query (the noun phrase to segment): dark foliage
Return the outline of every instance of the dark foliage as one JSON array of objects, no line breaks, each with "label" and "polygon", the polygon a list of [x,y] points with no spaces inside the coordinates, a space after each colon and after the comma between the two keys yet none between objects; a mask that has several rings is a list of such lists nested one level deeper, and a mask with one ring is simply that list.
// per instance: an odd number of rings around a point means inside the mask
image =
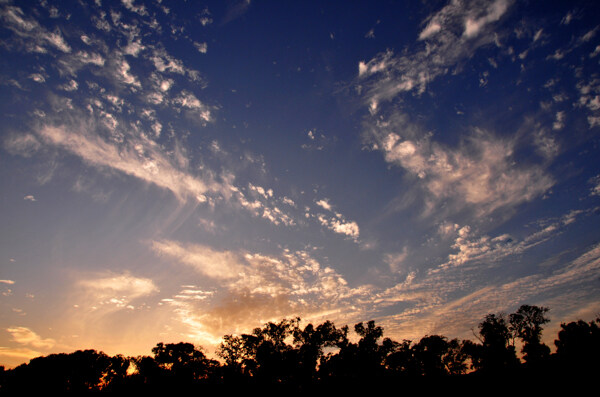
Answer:
[{"label": "dark foliage", "polygon": [[[300,319],[285,319],[277,323],[270,322],[248,334],[225,335],[217,352],[223,363],[208,358],[201,349],[189,343],[158,343],[152,350],[153,356],[126,357],[119,355],[112,357],[93,349],[38,357],[9,371],[0,366],[0,393],[5,394],[23,394],[29,392],[71,392],[75,393],[101,391],[126,392],[200,392],[225,391],[312,392],[343,391],[352,392],[380,390],[401,385],[404,391],[436,391],[488,385],[490,380],[511,379],[511,385],[525,391],[540,379],[575,377],[581,382],[591,381],[600,368],[600,319],[588,323],[581,320],[561,325],[554,355],[541,341],[543,327],[549,320],[546,316],[548,308],[524,305],[511,315],[487,314],[478,327],[478,342],[446,338],[441,335],[428,335],[415,343],[409,340],[398,342],[384,337],[384,330],[373,321],[355,324],[354,329],[357,338],[350,340],[348,327],[337,328],[330,320],[318,325],[309,324],[300,328]],[[520,341],[523,362],[517,357],[515,341]]]}]

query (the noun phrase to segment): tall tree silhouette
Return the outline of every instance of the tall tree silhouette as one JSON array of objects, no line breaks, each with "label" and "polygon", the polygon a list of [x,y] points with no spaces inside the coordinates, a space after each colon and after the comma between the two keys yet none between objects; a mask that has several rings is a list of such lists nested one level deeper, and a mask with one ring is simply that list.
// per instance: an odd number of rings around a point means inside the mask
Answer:
[{"label": "tall tree silhouette", "polygon": [[374,378],[383,375],[385,369],[384,365],[386,356],[392,351],[395,345],[387,340],[379,342],[383,335],[383,328],[375,325],[375,322],[371,320],[365,325],[363,322],[355,324],[354,329],[357,334],[361,337],[358,343],[350,343],[347,337],[347,327],[342,328],[342,335],[338,343],[339,350],[337,354],[327,356],[322,365],[320,371],[321,376],[325,378],[342,378],[355,380],[367,378]]},{"label": "tall tree silhouette", "polygon": [[297,351],[297,355],[298,361],[296,370],[301,382],[313,382],[316,378],[317,368],[324,356],[324,348],[330,348],[338,346],[346,341],[346,332],[336,328],[332,322],[328,321],[315,327],[310,323],[303,329],[296,327],[293,332],[294,341]]},{"label": "tall tree silhouette", "polygon": [[529,367],[535,367],[540,365],[547,360],[550,354],[550,348],[541,342],[542,330],[542,326],[550,321],[545,315],[549,309],[544,307],[526,305],[522,305],[515,313],[510,314],[509,319],[510,324],[509,329],[511,331],[514,345],[514,339],[518,337],[522,340],[523,344],[522,351],[524,359]]},{"label": "tall tree silhouette", "polygon": [[518,367],[519,363],[514,346],[509,343],[511,339],[511,334],[503,314],[488,314],[485,318],[479,325],[479,333],[482,343],[479,347],[474,344],[466,344],[466,351],[470,353],[474,367],[485,374],[498,374],[514,370]]},{"label": "tall tree silhouette", "polygon": [[296,318],[291,320],[284,319],[278,323],[269,322],[261,328],[255,328],[251,334],[243,334],[239,336],[227,335],[219,347],[218,354],[225,359],[229,369],[233,371],[237,370],[249,377],[254,377],[258,382],[273,383],[288,382],[293,375],[295,364],[298,360],[297,353],[293,346],[288,344],[285,340],[290,338],[297,327],[300,319]]}]

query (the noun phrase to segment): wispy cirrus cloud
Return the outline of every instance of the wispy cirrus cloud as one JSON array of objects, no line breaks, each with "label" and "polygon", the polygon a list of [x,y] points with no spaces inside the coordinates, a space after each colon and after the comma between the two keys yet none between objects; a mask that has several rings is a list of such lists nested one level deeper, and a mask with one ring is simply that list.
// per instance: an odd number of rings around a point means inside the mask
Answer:
[{"label": "wispy cirrus cloud", "polygon": [[199,202],[207,202],[206,193],[220,192],[229,196],[230,186],[226,183],[220,183],[214,180],[212,176],[208,175],[202,178],[190,174],[178,168],[171,159],[165,156],[153,142],[143,137],[132,137],[122,148],[104,140],[99,136],[86,133],[87,128],[76,128],[64,126],[44,126],[38,132],[39,136],[48,144],[59,147],[78,156],[85,162],[94,166],[114,169],[160,187],[170,190],[178,199],[183,200],[191,196]]},{"label": "wispy cirrus cloud", "polygon": [[76,283],[76,292],[72,298],[76,308],[83,310],[86,316],[92,316],[96,321],[98,315],[117,312],[121,310],[136,310],[136,301],[142,298],[150,296],[160,292],[154,281],[148,278],[134,276],[130,272],[126,271],[121,273],[107,272],[85,276]]},{"label": "wispy cirrus cloud", "polygon": [[[487,312],[510,312],[525,302],[547,305],[560,299],[563,294],[569,295],[568,300],[587,301],[594,293],[595,274],[600,267],[600,246],[596,244],[589,247],[575,259],[565,262],[558,260],[551,266],[538,267],[520,276],[507,275],[498,280],[482,280],[490,267],[499,267],[529,250],[559,235],[579,217],[586,213],[592,213],[595,209],[585,211],[577,210],[571,211],[558,218],[541,221],[537,230],[521,239],[506,234],[493,237],[486,235],[478,235],[468,227],[453,228],[456,235],[454,247],[459,252],[448,255],[448,260],[428,272],[414,271],[406,273],[405,279],[392,287],[378,292],[375,300],[384,313],[385,307],[403,305],[404,309],[391,316],[385,315],[380,319],[385,324],[390,324],[390,331],[410,338],[440,332],[447,335],[464,331],[465,324],[477,324]],[[389,259],[393,260],[395,256],[390,254]],[[577,290],[577,296],[570,296]]]},{"label": "wispy cirrus cloud", "polygon": [[67,53],[71,52],[71,48],[64,39],[60,30],[49,31],[38,23],[34,18],[24,13],[21,8],[11,5],[4,5],[0,10],[0,17],[4,23],[4,27],[13,31],[19,39],[13,42],[22,47],[28,52],[46,53],[51,48],[59,50],[63,53]]},{"label": "wispy cirrus cloud", "polygon": [[[527,163],[518,166],[515,160],[516,141],[510,138],[500,138],[477,128],[462,141],[458,148],[452,148],[432,140],[429,134],[422,132],[419,127],[407,121],[407,116],[396,114],[385,122],[379,122],[370,128],[370,137],[375,141],[374,148],[382,152],[387,162],[401,167],[414,177],[428,194],[428,207],[432,208],[441,201],[450,200],[454,209],[460,210],[467,206],[474,206],[479,214],[489,214],[500,208],[513,206],[540,196],[554,184],[553,178],[539,165]],[[400,136],[396,131],[403,131],[404,136]]]},{"label": "wispy cirrus cloud", "polygon": [[343,277],[330,267],[322,265],[307,252],[285,250],[277,256],[246,252],[225,250],[219,251],[204,245],[179,243],[175,241],[164,240],[152,242],[152,247],[156,254],[171,258],[184,265],[189,266],[213,281],[211,291],[198,294],[188,291],[162,301],[176,307],[183,321],[191,327],[190,332],[202,334],[206,331],[216,339],[218,330],[227,329],[231,332],[250,328],[272,319],[300,315],[304,318],[321,315],[321,313],[341,313],[341,309],[353,305],[358,306],[353,311],[358,310],[359,302],[367,299],[369,287],[351,288]]},{"label": "wispy cirrus cloud", "polygon": [[316,200],[315,202],[318,206],[332,214],[333,216],[320,213],[313,215],[321,225],[338,234],[344,235],[352,239],[357,242],[360,235],[360,228],[356,222],[347,220],[343,214],[334,210],[334,206],[329,202],[331,201],[327,198]]},{"label": "wispy cirrus cloud", "polygon": [[20,344],[27,345],[37,348],[45,349],[52,348],[56,344],[55,340],[48,338],[45,339],[30,329],[26,327],[10,327],[5,330],[10,333],[12,337],[15,342]]},{"label": "wispy cirrus cloud", "polygon": [[379,54],[367,62],[360,62],[357,84],[363,87],[363,97],[372,112],[376,113],[380,104],[393,98],[400,93],[415,91],[420,94],[424,92],[428,84],[438,77],[447,73],[463,61],[471,57],[480,48],[496,41],[496,36],[492,26],[508,11],[512,1],[507,0],[497,0],[492,2],[480,1],[454,1],[429,17],[424,22],[425,26],[418,38],[425,43],[425,47],[409,54],[396,55],[390,50]]}]

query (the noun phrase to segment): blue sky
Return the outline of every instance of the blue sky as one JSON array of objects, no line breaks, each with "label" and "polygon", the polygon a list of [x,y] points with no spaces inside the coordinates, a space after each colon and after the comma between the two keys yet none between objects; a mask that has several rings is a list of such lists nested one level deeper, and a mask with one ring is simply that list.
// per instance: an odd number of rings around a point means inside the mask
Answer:
[{"label": "blue sky", "polygon": [[600,35],[595,2],[433,1],[414,2],[140,1],[96,1],[76,2],[0,2],[0,115],[1,254],[0,259],[0,363],[10,367],[41,354],[91,347],[112,354],[147,354],[157,342],[191,341],[212,350],[223,334],[247,332],[267,321],[298,316],[309,322],[332,320],[341,325],[374,319],[395,339],[417,339],[429,333],[468,339],[486,312],[514,312],[522,303],[549,306],[551,320],[546,335],[550,344],[561,321],[593,318],[600,313],[600,164],[598,160],[600,129]]}]

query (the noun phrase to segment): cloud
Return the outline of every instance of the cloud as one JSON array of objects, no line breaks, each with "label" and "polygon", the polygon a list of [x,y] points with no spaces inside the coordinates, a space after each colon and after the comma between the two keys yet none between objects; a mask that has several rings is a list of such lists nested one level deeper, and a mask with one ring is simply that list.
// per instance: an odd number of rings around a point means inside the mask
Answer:
[{"label": "cloud", "polygon": [[322,225],[339,234],[345,235],[352,238],[356,242],[360,234],[360,229],[357,223],[353,221],[346,221],[345,219],[338,217],[332,217],[328,218],[320,213],[317,218]]},{"label": "cloud", "polygon": [[[510,139],[500,139],[482,130],[477,129],[463,141],[458,148],[452,148],[432,141],[429,135],[419,132],[419,128],[407,122],[405,116],[398,116],[387,123],[378,123],[371,132],[377,149],[382,151],[387,162],[401,167],[416,178],[429,194],[430,207],[444,200],[450,200],[457,211],[467,206],[475,207],[480,214],[489,214],[500,208],[513,206],[533,199],[541,195],[554,184],[553,180],[541,167],[534,164],[516,163],[514,154],[516,142]],[[406,137],[402,137],[393,130],[404,131]]]},{"label": "cloud", "polygon": [[5,280],[0,280],[0,283],[4,284],[8,284],[11,285],[15,283],[13,280],[3,279]]},{"label": "cloud", "polygon": [[142,137],[131,137],[121,148],[85,131],[90,128],[73,128],[65,126],[43,126],[38,133],[41,139],[48,144],[59,147],[78,156],[87,163],[93,166],[116,170],[171,191],[179,200],[186,200],[189,196],[202,203],[207,200],[205,194],[219,191],[228,196],[230,192],[230,187],[215,182],[212,177],[198,178],[177,167],[172,160],[164,155],[158,146],[146,138]]},{"label": "cloud", "polygon": [[384,256],[384,260],[389,266],[391,272],[396,272],[400,271],[402,266],[405,262],[408,256],[408,247],[405,246],[402,251],[403,252],[391,254],[387,254]]},{"label": "cloud", "polygon": [[239,277],[244,271],[244,266],[240,263],[241,259],[235,254],[227,251],[223,252],[216,251],[207,246],[197,245],[189,245],[185,246],[172,241],[154,241],[151,248],[159,255],[173,258],[184,264],[192,267],[199,272],[209,277],[220,280],[235,279]]},{"label": "cloud", "polygon": [[543,222],[540,229],[520,240],[508,234],[504,234],[493,237],[486,235],[478,235],[469,225],[461,227],[457,231],[457,236],[454,243],[451,247],[459,252],[449,255],[447,261],[431,272],[432,273],[438,272],[442,269],[452,267],[461,266],[467,263],[492,265],[502,259],[508,256],[520,254],[555,237],[562,232],[565,226],[574,223],[577,217],[584,213],[589,212],[580,210],[569,212],[560,218],[548,220]]},{"label": "cloud", "polygon": [[316,204],[325,209],[329,211],[332,211],[332,207],[330,203],[329,204],[329,199],[322,199],[318,201],[317,200]]},{"label": "cloud", "polygon": [[37,201],[33,195],[26,195],[23,199],[27,201],[31,201],[33,202]]},{"label": "cloud", "polygon": [[173,103],[183,108],[193,110],[196,115],[204,122],[212,122],[213,120],[210,107],[201,102],[195,95],[190,92],[183,90],[177,97],[173,99]]},{"label": "cloud", "polygon": [[206,55],[208,47],[206,42],[200,43],[194,42],[194,45],[199,52]]},{"label": "cloud", "polygon": [[41,148],[42,145],[36,137],[32,134],[27,133],[25,134],[10,134],[4,141],[4,146],[10,153],[17,154],[21,155],[25,157],[30,157]]},{"label": "cloud", "polygon": [[26,348],[18,348],[0,347],[0,357],[7,357],[17,359],[19,363],[25,360],[28,360],[32,358],[38,357],[43,355],[41,352],[34,350]]},{"label": "cloud", "polygon": [[98,299],[108,300],[113,299],[122,299],[128,302],[135,299],[153,294],[159,291],[157,287],[151,279],[136,277],[127,272],[119,274],[112,273],[90,279],[81,280],[77,283],[92,295]]},{"label": "cloud", "polygon": [[23,47],[27,52],[48,53],[48,45],[64,53],[70,53],[71,49],[64,39],[59,29],[51,32],[42,27],[34,18],[28,16],[18,7],[10,5],[4,5],[0,10],[0,18],[4,23],[4,27],[13,31],[17,36],[14,41],[18,46]]},{"label": "cloud", "polygon": [[11,335],[14,341],[20,344],[27,345],[37,348],[48,349],[53,347],[56,342],[52,339],[48,338],[44,339],[33,331],[28,328],[24,327],[11,327],[6,329]]},{"label": "cloud", "polygon": [[[393,337],[397,335],[409,339],[422,337],[423,335],[440,333],[449,336],[472,337],[465,328],[465,324],[472,324],[474,328],[488,313],[513,311],[524,302],[552,307],[553,312],[563,312],[571,306],[577,308],[580,302],[589,302],[589,298],[595,296],[597,275],[600,268],[600,243],[590,247],[575,259],[563,265],[547,270],[542,269],[533,274],[521,276],[510,276],[500,281],[489,281],[487,274],[475,266],[467,271],[463,268],[447,268],[441,272],[427,275],[423,277],[413,273],[409,274],[406,281],[376,295],[376,301],[380,309],[384,312],[386,307],[403,305],[403,309],[394,314],[380,317],[380,321],[386,328],[387,334]],[[480,277],[486,278],[483,283]]]},{"label": "cloud", "polygon": [[341,310],[351,305],[359,305],[360,301],[367,298],[369,292],[368,288],[351,288],[343,277],[330,267],[323,266],[306,251],[295,251],[285,250],[279,255],[267,255],[240,251],[216,250],[208,246],[193,244],[184,244],[174,241],[153,241],[152,246],[156,254],[173,259],[182,264],[193,268],[200,274],[211,279],[205,283],[212,286],[210,293],[197,294],[183,291],[163,302],[177,308],[182,320],[190,326],[192,335],[208,334],[218,338],[218,332],[231,332],[241,329],[250,329],[266,321],[292,316],[313,316],[319,313]]},{"label": "cloud", "polygon": [[61,89],[67,91],[76,91],[78,88],[78,83],[74,80],[70,80],[69,82],[64,84],[65,85],[60,86]]},{"label": "cloud", "polygon": [[[360,234],[360,229],[358,225],[355,221],[348,221],[340,212],[334,212],[333,207],[330,203],[328,198],[317,200],[316,203],[317,205],[326,210],[332,212],[335,216],[327,216],[323,214],[317,214],[316,217],[319,223],[336,233],[348,236],[357,242]],[[308,212],[306,216],[310,217],[311,216]]]},{"label": "cloud", "polygon": [[149,15],[144,5],[136,5],[134,4],[135,0],[121,0],[123,5],[129,10],[132,12],[138,13],[140,15],[145,16]]},{"label": "cloud", "polygon": [[225,17],[223,19],[222,24],[228,23],[240,17],[247,12],[251,4],[251,0],[238,0],[229,4]]},{"label": "cloud", "polygon": [[510,3],[508,0],[497,0],[487,6],[489,7],[483,11],[483,15],[477,15],[477,13],[481,13],[481,10],[472,10],[473,11],[467,18],[465,22],[465,28],[463,35],[468,37],[472,37],[480,33],[483,28],[487,25],[500,19],[500,18],[507,10]]},{"label": "cloud", "polygon": [[419,36],[420,40],[425,42],[425,48],[406,54],[396,55],[390,50],[380,53],[368,62],[360,62],[357,84],[364,88],[364,98],[372,113],[377,113],[380,104],[393,98],[400,93],[415,91],[419,94],[424,92],[428,84],[436,78],[449,72],[452,67],[469,58],[480,48],[496,41],[497,37],[493,29],[494,23],[507,13],[512,1],[504,0],[497,0],[493,2],[481,1],[453,1],[438,12],[425,19],[426,26]]},{"label": "cloud", "polygon": [[[248,183],[249,196],[253,197],[250,198],[245,196],[239,189],[235,188],[235,192],[234,196],[242,207],[249,211],[255,216],[259,216],[270,221],[272,223],[276,225],[283,224],[287,226],[291,226],[297,224],[293,216],[281,209],[275,204],[279,199],[273,198],[274,194],[272,189],[268,189]],[[286,203],[285,199],[280,200]]]},{"label": "cloud", "polygon": [[600,125],[600,79],[596,78],[593,78],[587,81],[579,81],[576,85],[580,95],[576,106],[584,108],[589,112],[588,117],[588,123],[591,128]]},{"label": "cloud", "polygon": [[600,175],[597,175],[589,180],[589,183],[593,185],[593,186],[590,190],[590,195],[595,196],[600,196]]},{"label": "cloud", "polygon": [[38,73],[34,73],[30,75],[29,78],[38,83],[42,83],[45,82],[45,78],[42,74]]}]

